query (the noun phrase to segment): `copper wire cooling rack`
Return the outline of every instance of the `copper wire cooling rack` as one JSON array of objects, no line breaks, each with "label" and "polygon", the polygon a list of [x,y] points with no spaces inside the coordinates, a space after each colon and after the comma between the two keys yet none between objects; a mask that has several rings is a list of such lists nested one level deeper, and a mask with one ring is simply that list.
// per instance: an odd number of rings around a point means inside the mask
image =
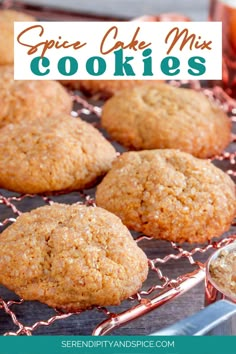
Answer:
[{"label": "copper wire cooling rack", "polygon": [[[203,245],[178,244],[153,239],[144,235],[134,234],[135,240],[148,256],[150,269],[148,278],[140,292],[117,307],[107,308],[96,307],[90,310],[73,313],[63,313],[56,309],[50,309],[45,305],[35,302],[26,302],[0,285],[0,335],[16,335],[49,334],[68,334],[60,329],[60,323],[63,329],[71,327],[64,324],[70,321],[75,327],[68,333],[81,334],[80,323],[90,322],[91,332],[85,334],[104,335],[158,308],[160,313],[162,305],[166,304],[189,290],[205,278],[204,263],[214,250],[236,240],[236,223],[234,222],[229,232],[219,239]],[[36,195],[21,195],[0,189],[0,232],[13,223],[20,214],[38,207],[55,202],[70,203],[81,202],[87,205],[94,205],[94,189],[78,191],[68,194]],[[186,85],[197,90],[203,90],[205,94],[222,106],[232,121],[232,142],[226,152],[216,157],[212,162],[225,171],[236,181],[236,141],[235,137],[236,129],[236,102],[228,97],[220,88],[208,89],[201,89],[199,82],[170,82],[174,85]],[[71,92],[75,103],[72,117],[79,116],[100,130],[110,140],[106,133],[101,129],[100,122],[101,107],[103,103],[102,97],[86,97],[80,92]],[[19,2],[9,1],[3,1],[2,6],[9,7],[13,6],[35,15],[39,18],[74,19],[95,20],[94,16],[25,5]],[[125,151],[122,147],[112,141],[118,152]],[[42,332],[42,328],[50,329],[55,326],[59,330]],[[164,311],[168,316],[169,307],[163,306]],[[137,329],[135,334],[144,334]],[[125,330],[118,334],[126,334]],[[96,18],[103,21],[105,18]]]},{"label": "copper wire cooling rack", "polygon": [[[225,237],[207,244],[190,246],[186,244],[180,246],[176,244],[152,239],[143,235],[134,235],[135,239],[148,255],[150,271],[148,279],[139,293],[127,301],[125,310],[119,307],[110,309],[98,307],[92,310],[101,312],[105,318],[102,322],[96,325],[93,331],[94,335],[103,335],[157,308],[182,294],[204,279],[204,263],[214,249],[236,240],[236,224],[232,224],[232,229]],[[54,201],[68,203],[81,202],[87,205],[94,205],[94,189],[75,192],[69,194],[37,195],[22,195],[2,190],[0,194],[0,205],[1,221],[0,226],[2,230],[16,220],[21,213],[42,205],[54,203]],[[1,334],[8,335],[30,335],[43,326],[49,326],[56,321],[63,320],[72,316],[80,316],[83,312],[71,313],[61,313],[56,308],[46,320],[44,316],[48,315],[48,310],[44,315],[43,311],[47,306],[39,304],[42,308],[42,316],[45,320],[40,320],[28,325],[24,322],[24,314],[18,309],[31,303],[16,299],[11,292],[6,299],[0,298],[0,317],[3,312],[8,315],[9,330]],[[75,103],[75,108],[71,116],[79,116],[100,129],[100,117],[102,101],[98,101],[96,97],[88,99],[79,92],[72,93]],[[235,165],[236,161],[235,136],[233,136],[229,151],[215,158],[213,162],[230,174],[232,178],[236,177]],[[212,90],[204,89],[207,95],[218,101],[229,114],[236,129],[236,106],[233,100],[229,100],[219,88]],[[179,260],[184,260],[184,264],[179,270],[178,265]],[[121,149],[116,143],[116,149]]]}]

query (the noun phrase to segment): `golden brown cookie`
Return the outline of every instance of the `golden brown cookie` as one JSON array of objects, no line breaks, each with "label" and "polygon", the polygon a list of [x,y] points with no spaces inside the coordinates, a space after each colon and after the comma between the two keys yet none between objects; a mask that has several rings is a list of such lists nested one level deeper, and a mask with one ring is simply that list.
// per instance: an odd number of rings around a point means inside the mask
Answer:
[{"label": "golden brown cookie", "polygon": [[146,278],[148,270],[147,258],[143,252],[137,245],[128,230],[122,223],[119,218],[103,209],[76,204],[72,205],[57,204],[50,206],[45,206],[19,216],[16,222],[5,230],[0,237],[0,282],[26,300],[38,300],[51,306],[60,308],[69,311],[74,311],[88,308],[94,305],[106,306],[111,305],[118,305],[123,300],[137,292]]},{"label": "golden brown cookie", "polygon": [[23,121],[18,124],[11,124],[7,125],[0,130],[0,187],[18,192],[27,193],[39,193],[66,190],[66,191],[84,188],[91,185],[96,182],[97,178],[105,174],[111,167],[112,162],[116,156],[116,152],[110,143],[93,127],[89,124],[79,119],[73,118],[69,116],[63,115],[61,116],[52,116],[45,119],[41,119],[31,122]]},{"label": "golden brown cookie", "polygon": [[177,88],[167,84],[149,85],[122,91],[107,101],[103,107],[102,118],[102,125],[109,133],[113,138],[125,146],[135,150],[150,149],[163,149],[168,148],[181,150],[202,158],[210,157],[221,152],[230,143],[230,131],[231,127],[229,119],[224,112],[201,93],[190,89]]},{"label": "golden brown cookie", "polygon": [[12,10],[0,10],[0,61],[0,65],[11,64],[13,64],[14,60],[14,21],[20,22],[23,21],[36,21],[35,18],[27,14]]},{"label": "golden brown cookie", "polygon": [[64,112],[65,113],[70,113],[72,108],[72,101],[71,97],[67,92],[62,85],[55,81],[48,81],[18,80],[14,81],[13,72],[13,66],[0,66],[0,79],[2,83],[0,86],[0,100],[1,104],[0,117],[0,128],[6,124],[18,122],[22,120],[31,121],[41,117],[44,118],[50,115]]},{"label": "golden brown cookie", "polygon": [[97,205],[110,211],[119,216],[125,225],[132,229],[157,238],[178,242],[201,243],[221,235],[228,230],[233,219],[236,214],[236,202],[235,185],[229,176],[208,161],[195,158],[189,154],[175,150],[152,150],[124,153],[114,164],[97,189],[96,198]]},{"label": "golden brown cookie", "polygon": [[[152,81],[144,80],[61,80],[60,82],[65,85],[70,87],[70,88],[84,91],[90,94],[93,94],[100,93],[105,96],[108,97],[113,95],[124,89],[130,89],[134,87],[137,87],[148,84]],[[161,81],[157,81],[155,82],[159,82]]]}]

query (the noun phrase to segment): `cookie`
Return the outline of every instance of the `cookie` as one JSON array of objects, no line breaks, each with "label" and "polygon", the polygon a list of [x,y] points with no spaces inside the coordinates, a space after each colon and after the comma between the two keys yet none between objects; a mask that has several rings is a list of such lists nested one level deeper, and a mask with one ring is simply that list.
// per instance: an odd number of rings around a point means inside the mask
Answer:
[{"label": "cookie", "polygon": [[164,84],[142,86],[135,88],[123,91],[111,98],[104,104],[102,115],[102,125],[109,133],[111,137],[127,147],[135,150],[150,149],[178,149],[192,154],[197,157],[205,158],[213,156],[220,153],[229,143],[231,138],[231,126],[230,121],[226,115],[219,107],[214,104],[203,94],[190,89],[178,88],[162,83]]},{"label": "cookie", "polygon": [[2,83],[0,87],[0,100],[1,104],[0,119],[0,128],[7,124],[18,122],[22,120],[31,121],[41,117],[45,118],[46,116],[58,113],[70,113],[72,108],[72,100],[70,96],[62,85],[55,81],[36,81],[30,80],[26,81],[22,80],[18,80],[14,81],[13,70],[13,66],[0,66],[0,79]]},{"label": "cookie", "polygon": [[110,169],[112,162],[116,156],[116,152],[110,143],[93,126],[81,120],[64,115],[62,116],[52,116],[45,119],[39,119],[33,122],[23,121],[17,124],[8,124],[0,130],[0,187],[22,193],[38,193],[58,191],[68,191],[80,189],[93,185],[99,177],[103,175]]},{"label": "cookie", "polygon": [[208,161],[196,158],[189,154],[175,150],[150,150],[124,153],[114,164],[97,189],[96,198],[97,205],[106,209],[119,216],[125,225],[129,228],[157,238],[177,242],[202,243],[214,237],[218,237],[228,230],[233,219],[236,214],[236,202],[235,185],[229,176]]},{"label": "cookie", "polygon": [[90,94],[95,94],[99,93],[105,96],[105,97],[109,97],[124,89],[130,89],[134,87],[138,87],[150,83],[150,81],[146,80],[62,80],[61,83],[65,85],[70,87],[70,88],[84,91]]},{"label": "cookie", "polygon": [[27,22],[36,21],[34,17],[31,16],[14,10],[0,10],[0,44],[1,42],[0,51],[0,65],[11,64],[13,64],[14,60],[14,21],[20,22],[23,21]]},{"label": "cookie", "polygon": [[67,205],[55,203],[51,206],[45,206],[19,216],[16,222],[5,230],[0,236],[0,282],[26,300],[36,300],[67,311],[74,311],[88,308],[94,305],[104,306],[117,305],[123,300],[137,292],[146,278],[148,271],[148,265],[146,256],[133,239],[127,228],[123,225],[119,218],[103,209],[94,207],[87,207],[83,205]]}]

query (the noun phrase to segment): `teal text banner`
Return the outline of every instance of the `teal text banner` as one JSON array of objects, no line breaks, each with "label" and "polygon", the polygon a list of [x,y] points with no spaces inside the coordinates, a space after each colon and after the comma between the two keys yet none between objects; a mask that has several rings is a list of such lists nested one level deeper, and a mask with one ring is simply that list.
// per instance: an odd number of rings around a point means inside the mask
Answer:
[{"label": "teal text banner", "polygon": [[187,337],[160,337],[138,336],[111,336],[103,337],[81,336],[37,336],[33,337],[0,337],[0,354],[73,354],[77,353],[84,354],[134,354],[156,353],[165,354],[224,354],[222,353],[232,354],[236,354],[236,336],[215,337],[211,336]]}]

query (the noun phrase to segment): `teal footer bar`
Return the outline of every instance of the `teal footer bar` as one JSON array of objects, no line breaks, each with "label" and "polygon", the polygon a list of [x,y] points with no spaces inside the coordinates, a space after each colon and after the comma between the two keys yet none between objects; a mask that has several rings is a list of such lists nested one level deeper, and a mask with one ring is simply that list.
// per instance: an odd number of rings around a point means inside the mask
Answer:
[{"label": "teal footer bar", "polygon": [[141,336],[111,336],[103,337],[81,336],[45,336],[25,337],[0,337],[0,354],[72,354],[76,353],[85,354],[130,354],[134,353],[139,354],[151,353],[170,354],[220,354],[224,353],[231,354],[235,354],[236,342],[236,336],[215,337],[213,336],[186,337],[163,337],[159,336],[155,337]]}]

